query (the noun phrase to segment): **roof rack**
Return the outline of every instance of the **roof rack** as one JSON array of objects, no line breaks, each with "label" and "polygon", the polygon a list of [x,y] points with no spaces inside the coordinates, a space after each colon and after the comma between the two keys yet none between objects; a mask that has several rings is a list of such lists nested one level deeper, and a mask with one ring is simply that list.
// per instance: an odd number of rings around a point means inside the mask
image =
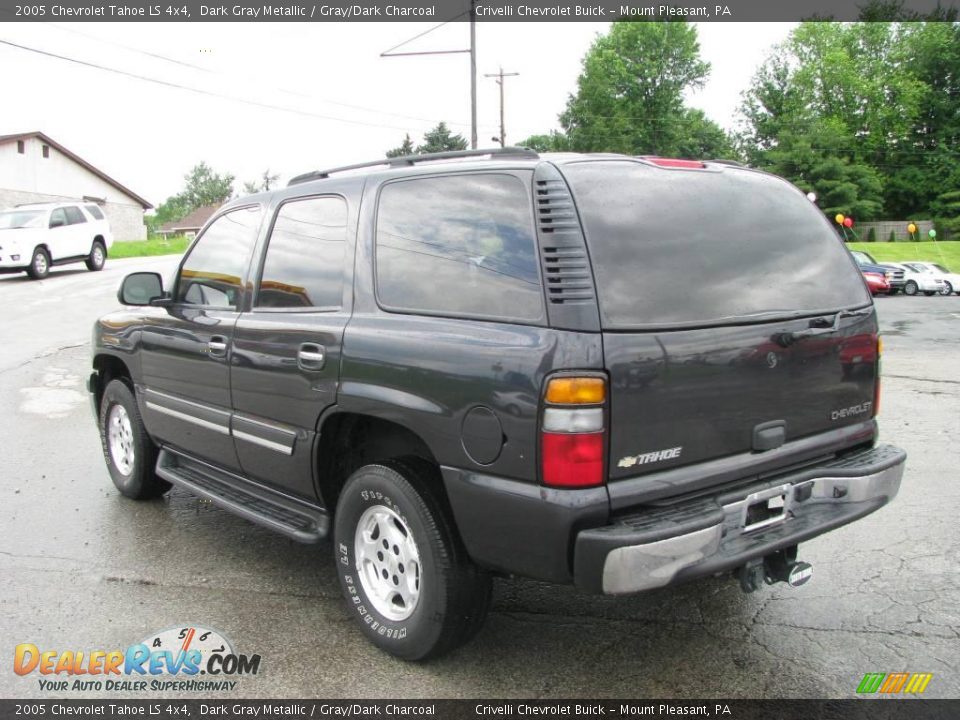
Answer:
[{"label": "roof rack", "polygon": [[328,178],[332,174],[352,170],[385,165],[391,167],[413,166],[417,163],[437,160],[458,159],[486,156],[494,156],[499,158],[510,157],[528,159],[539,159],[539,154],[529,148],[508,146],[499,148],[450,151],[387,158],[363,163],[349,165],[323,170],[312,171],[295,177],[288,182],[288,186],[294,185],[315,180]]},{"label": "roof rack", "polygon": [[708,162],[725,165],[744,168],[748,166],[738,161],[727,159],[712,159],[707,161]]}]

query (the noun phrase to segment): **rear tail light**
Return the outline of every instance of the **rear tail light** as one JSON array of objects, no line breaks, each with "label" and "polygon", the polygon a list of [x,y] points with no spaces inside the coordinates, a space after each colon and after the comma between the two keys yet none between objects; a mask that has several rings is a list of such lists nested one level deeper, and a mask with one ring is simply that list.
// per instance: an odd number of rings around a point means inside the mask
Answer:
[{"label": "rear tail light", "polygon": [[578,488],[595,487],[604,484],[606,438],[605,425],[606,382],[604,378],[592,376],[552,378],[548,381],[545,394],[546,405],[543,415],[541,429],[541,477],[545,485],[562,488]]},{"label": "rear tail light", "polygon": [[878,335],[876,342],[876,372],[874,392],[873,417],[878,415],[880,407],[881,383],[881,359],[883,347],[882,337]]}]

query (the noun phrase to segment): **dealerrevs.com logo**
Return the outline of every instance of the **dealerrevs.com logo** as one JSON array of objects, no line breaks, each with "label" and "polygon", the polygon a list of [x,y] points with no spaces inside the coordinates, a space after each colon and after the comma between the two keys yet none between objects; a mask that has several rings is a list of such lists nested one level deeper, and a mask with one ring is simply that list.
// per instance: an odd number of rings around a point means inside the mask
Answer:
[{"label": "dealerrevs.com logo", "polygon": [[238,684],[237,677],[259,674],[261,660],[260,654],[236,654],[231,643],[219,632],[196,624],[185,624],[152,634],[122,650],[64,650],[41,648],[32,643],[21,643],[15,647],[13,668],[17,675],[36,678],[41,691],[108,691],[123,692],[169,691],[191,692],[232,691]]}]

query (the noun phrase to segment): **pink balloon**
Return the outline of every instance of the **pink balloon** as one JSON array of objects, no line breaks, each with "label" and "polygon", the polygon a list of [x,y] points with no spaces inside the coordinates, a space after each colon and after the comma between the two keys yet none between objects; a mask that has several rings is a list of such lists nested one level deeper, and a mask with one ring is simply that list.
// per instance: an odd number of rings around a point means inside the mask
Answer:
[{"label": "pink balloon", "polygon": [[849,217],[846,217],[843,222],[844,226],[850,229],[853,225],[853,219]]}]

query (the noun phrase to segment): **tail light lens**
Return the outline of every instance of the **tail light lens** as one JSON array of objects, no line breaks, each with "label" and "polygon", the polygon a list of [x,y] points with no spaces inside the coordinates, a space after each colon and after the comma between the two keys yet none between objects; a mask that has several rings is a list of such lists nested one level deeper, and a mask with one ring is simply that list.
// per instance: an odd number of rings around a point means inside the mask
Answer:
[{"label": "tail light lens", "polygon": [[606,382],[603,377],[554,377],[548,381],[544,397],[547,404],[543,414],[541,429],[541,477],[545,485],[561,488],[576,488],[595,487],[604,484],[606,435],[604,426],[606,394]]},{"label": "tail light lens", "polygon": [[874,392],[873,417],[878,415],[880,407],[881,383],[881,359],[883,347],[882,338],[878,334],[876,344],[876,374]]}]

